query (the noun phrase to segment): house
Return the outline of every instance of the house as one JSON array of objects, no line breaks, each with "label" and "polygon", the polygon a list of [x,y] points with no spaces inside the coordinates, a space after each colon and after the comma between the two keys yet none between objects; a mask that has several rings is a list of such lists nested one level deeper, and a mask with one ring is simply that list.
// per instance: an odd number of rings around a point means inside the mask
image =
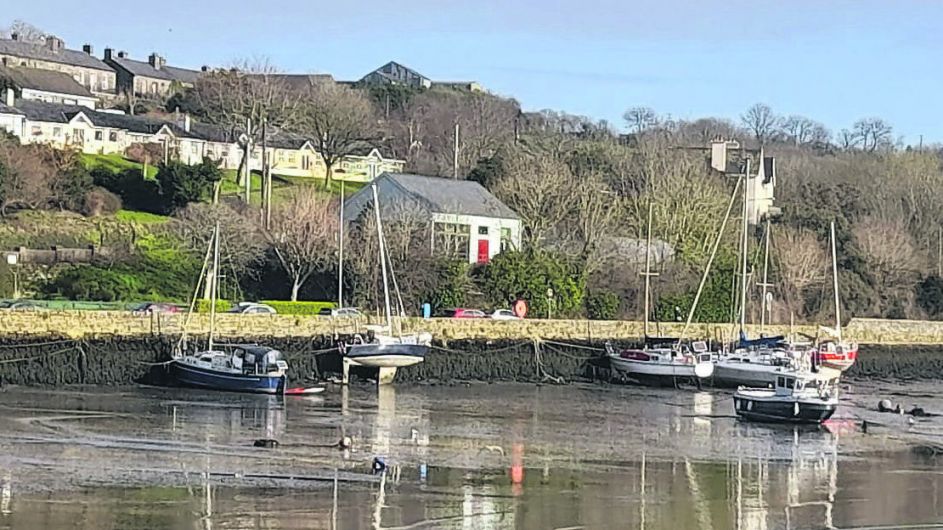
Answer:
[{"label": "house", "polygon": [[99,95],[113,95],[115,90],[116,76],[115,71],[102,61],[94,57],[92,45],[84,45],[82,51],[67,49],[62,40],[54,36],[47,36],[44,43],[27,42],[19,39],[14,33],[10,39],[0,39],[0,66],[14,66],[61,72],[69,75],[77,82],[93,93]]},{"label": "house", "polygon": [[[486,263],[498,253],[509,248],[519,248],[521,235],[521,218],[477,182],[399,173],[384,173],[374,180],[381,206],[381,217],[392,220],[407,216],[418,216],[419,222],[428,223],[431,229],[430,252],[439,255],[450,255],[466,260],[470,263]],[[344,221],[351,224],[371,208],[373,201],[372,186],[367,186],[348,198],[345,206]]]},{"label": "house", "polygon": [[23,128],[25,116],[22,112],[13,107],[13,102],[14,92],[4,92],[4,100],[0,102],[0,132],[11,134],[19,138],[23,136]]},{"label": "house", "polygon": [[7,88],[13,88],[21,99],[81,106],[91,109],[96,109],[99,99],[86,88],[74,80],[70,75],[60,72],[23,67],[6,67],[0,66],[0,89]]},{"label": "house", "polygon": [[126,52],[122,51],[115,53],[113,49],[107,47],[104,52],[104,62],[116,71],[116,92],[123,95],[144,98],[160,98],[168,96],[186,87],[192,87],[202,72],[207,71],[206,67],[199,71],[180,68],[167,65],[165,58],[156,53],[152,53],[146,62],[131,59]]},{"label": "house", "polygon": [[343,158],[333,172],[333,179],[355,182],[370,182],[383,173],[401,173],[405,165],[405,160],[384,157],[378,148],[370,146],[353,150],[353,152]]},{"label": "house", "polygon": [[757,225],[767,217],[779,215],[782,211],[773,205],[775,199],[776,171],[775,157],[766,157],[763,149],[744,149],[737,141],[720,138],[712,141],[709,147],[692,147],[686,149],[706,152],[709,168],[726,176],[745,178],[748,224]]},{"label": "house", "polygon": [[394,61],[392,61],[361,77],[360,83],[369,85],[374,84],[383,84],[402,85],[417,88],[429,88],[433,85],[431,80],[414,70],[398,63]]}]

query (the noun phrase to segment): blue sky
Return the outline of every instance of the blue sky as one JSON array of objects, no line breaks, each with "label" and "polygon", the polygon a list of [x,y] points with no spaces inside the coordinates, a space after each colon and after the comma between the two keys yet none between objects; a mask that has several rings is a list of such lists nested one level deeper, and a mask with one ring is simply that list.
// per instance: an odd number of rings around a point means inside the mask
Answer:
[{"label": "blue sky", "polygon": [[159,2],[35,0],[4,6],[0,26],[20,18],[64,38],[71,49],[90,41],[99,55],[106,46],[129,51],[134,58],[145,59],[152,50],[162,53],[170,64],[189,67],[228,64],[239,58],[265,57],[288,72],[329,72],[339,79],[354,79],[392,59],[439,80],[477,80],[493,92],[517,98],[527,110],[551,108],[608,120],[622,128],[621,114],[629,106],[644,105],[678,118],[713,116],[736,118],[751,104],[764,101],[780,114],[804,114],[838,130],[865,116],[885,117],[908,142],[916,143],[921,133],[927,143],[943,141],[943,113],[936,100],[943,86],[941,31],[943,2],[908,0],[722,0],[524,0],[481,0],[470,2],[443,0],[289,1],[246,2],[214,0],[163,0]]}]

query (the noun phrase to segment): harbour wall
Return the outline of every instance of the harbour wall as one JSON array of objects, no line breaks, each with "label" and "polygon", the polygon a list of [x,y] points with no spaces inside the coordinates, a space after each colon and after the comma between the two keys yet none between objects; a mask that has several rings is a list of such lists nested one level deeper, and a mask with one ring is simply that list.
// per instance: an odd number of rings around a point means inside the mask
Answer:
[{"label": "harbour wall", "polygon": [[[90,338],[50,338],[0,337],[0,385],[57,386],[79,384],[97,385],[168,384],[166,363],[176,341],[173,335],[131,337],[117,336]],[[460,339],[444,343],[437,341],[423,364],[397,370],[396,383],[454,384],[469,381],[497,382],[502,381],[559,384],[605,378],[606,366],[600,342]],[[908,346],[862,345],[858,363],[845,375],[854,379],[943,379],[943,345],[912,345]],[[233,337],[228,340],[233,343],[263,342],[282,351],[290,365],[289,378],[296,385],[323,380],[340,372],[341,362],[330,337],[321,336],[313,338],[283,337]],[[354,378],[368,379],[376,376],[367,369],[353,369]]]},{"label": "harbour wall", "polygon": [[[0,313],[0,337],[64,337],[77,339],[111,337],[128,337],[178,335],[185,329],[193,335],[205,336],[209,327],[209,314],[196,314],[189,318],[184,314],[136,316],[129,312],[67,310],[63,311],[9,311]],[[608,340],[634,340],[643,335],[643,323],[634,321],[548,320],[497,321],[488,319],[426,319],[404,319],[403,329],[427,331],[446,343],[455,340],[529,340],[536,339],[598,342]],[[217,314],[216,334],[225,337],[305,338],[362,332],[368,321],[314,316]],[[845,338],[864,344],[943,344],[943,322],[853,318],[843,330]],[[728,324],[704,323],[692,325],[685,337],[715,340],[728,340],[737,334],[736,326]],[[819,327],[808,325],[774,325],[765,327],[764,334],[773,335],[795,332],[814,337],[819,333]],[[653,335],[680,336],[683,323],[651,323],[649,331]],[[747,331],[752,337],[760,334],[760,326],[748,325]]]}]

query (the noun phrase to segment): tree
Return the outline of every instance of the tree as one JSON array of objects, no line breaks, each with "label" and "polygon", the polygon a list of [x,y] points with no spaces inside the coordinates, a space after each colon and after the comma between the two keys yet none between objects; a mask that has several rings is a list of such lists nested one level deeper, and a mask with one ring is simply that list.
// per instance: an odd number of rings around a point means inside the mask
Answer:
[{"label": "tree", "polygon": [[765,145],[770,140],[778,125],[780,120],[772,111],[769,106],[758,102],[751,107],[741,116],[741,120],[746,127],[752,132],[757,142],[761,145]]},{"label": "tree", "polygon": [[793,310],[803,314],[805,307],[805,296],[812,287],[823,284],[827,274],[828,260],[824,246],[810,230],[783,226],[775,229],[772,260],[779,273],[781,286],[785,303]]},{"label": "tree", "polygon": [[550,152],[539,156],[516,153],[507,161],[507,173],[493,186],[493,192],[523,218],[523,238],[525,247],[538,245],[563,224],[577,206],[579,201],[578,186],[567,164]]},{"label": "tree", "polygon": [[622,115],[631,130],[638,134],[642,133],[657,124],[657,115],[653,109],[648,107],[632,107]]},{"label": "tree", "polygon": [[781,125],[782,134],[791,142],[797,146],[801,146],[828,142],[830,134],[824,125],[806,117],[797,115],[792,115],[782,120]]},{"label": "tree", "polygon": [[332,263],[337,243],[338,219],[335,206],[328,196],[321,194],[309,187],[300,188],[291,198],[273,207],[271,227],[263,231],[263,235],[283,268],[292,281],[291,300],[297,301],[299,289],[313,274],[326,268]]},{"label": "tree", "polygon": [[215,185],[222,177],[222,171],[213,160],[206,158],[201,163],[191,166],[179,161],[169,161],[168,163],[159,165],[156,178],[165,213],[171,213],[193,202],[198,202],[204,200],[210,196]]},{"label": "tree", "polygon": [[893,305],[895,299],[912,295],[921,271],[926,268],[926,261],[914,244],[913,239],[901,222],[887,221],[872,217],[867,217],[853,227],[853,232],[856,242],[862,250],[871,276],[876,282],[875,286],[883,299]]},{"label": "tree", "polygon": [[14,20],[10,26],[0,31],[0,38],[12,39],[15,34],[18,41],[38,44],[43,43],[47,35],[43,30],[29,23],[22,20]]},{"label": "tree", "polygon": [[855,136],[860,139],[862,149],[868,152],[873,152],[881,148],[888,148],[892,146],[893,142],[893,127],[880,118],[873,117],[858,120],[853,126]]},{"label": "tree", "polygon": [[[530,313],[536,317],[544,317],[549,314],[556,317],[576,315],[582,307],[585,285],[585,281],[572,264],[550,253],[537,250],[506,251],[496,256],[481,271],[480,286],[493,305],[504,306],[518,298],[526,300],[530,307]],[[548,289],[552,291],[552,297],[548,299]]]},{"label": "tree", "polygon": [[309,88],[301,111],[298,131],[311,140],[315,149],[321,156],[326,166],[325,179],[325,186],[329,185],[335,166],[345,157],[349,155],[356,149],[372,143],[375,139],[376,118],[370,101],[361,93],[331,80],[314,82]]}]

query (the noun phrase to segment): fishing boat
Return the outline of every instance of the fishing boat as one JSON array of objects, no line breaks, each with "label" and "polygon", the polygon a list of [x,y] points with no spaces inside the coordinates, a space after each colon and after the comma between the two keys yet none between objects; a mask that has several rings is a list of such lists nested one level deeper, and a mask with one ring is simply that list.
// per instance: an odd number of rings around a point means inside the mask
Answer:
[{"label": "fishing boat", "polygon": [[[649,316],[651,299],[650,278],[656,274],[651,272],[651,248],[653,208],[650,203],[648,214],[648,226],[646,250],[646,270],[642,274],[645,278],[644,309],[644,341],[642,349],[616,350],[610,343],[606,345],[607,355],[612,373],[621,379],[634,381],[640,383],[661,386],[675,386],[683,382],[692,382],[699,384],[700,380],[709,377],[713,371],[712,357],[705,343],[701,342],[693,343],[691,349],[676,338],[662,338],[649,336]],[[696,299],[692,312],[696,306]]]},{"label": "fishing boat", "polygon": [[[240,345],[231,347],[231,351],[223,351],[214,347],[215,336],[216,302],[218,298],[219,256],[219,224],[217,223],[211,244],[212,262],[210,290],[210,326],[207,349],[193,353],[184,353],[181,346],[175,354],[170,364],[170,373],[179,385],[224,391],[273,394],[282,392],[286,389],[288,364],[283,360],[280,351],[268,347],[256,345]],[[188,320],[193,311],[194,304],[191,304]],[[197,292],[201,288],[198,281]]]},{"label": "fishing boat", "polygon": [[[423,362],[431,346],[432,336],[428,333],[409,333],[395,332],[391,303],[389,277],[392,276],[395,284],[395,279],[391,266],[389,272],[384,240],[377,187],[373,184],[372,189],[377,227],[379,256],[383,283],[385,322],[385,326],[368,326],[365,334],[355,334],[340,342],[338,346],[345,363],[356,365],[380,368],[380,383],[391,382],[395,369],[414,365]],[[402,302],[397,289],[399,314],[404,314]]]},{"label": "fishing boat", "polygon": [[837,384],[837,379],[831,379],[812,373],[779,374],[773,388],[754,388],[742,387],[737,390],[733,399],[735,412],[739,418],[751,421],[797,423],[822,423],[833,415],[839,403]]}]

